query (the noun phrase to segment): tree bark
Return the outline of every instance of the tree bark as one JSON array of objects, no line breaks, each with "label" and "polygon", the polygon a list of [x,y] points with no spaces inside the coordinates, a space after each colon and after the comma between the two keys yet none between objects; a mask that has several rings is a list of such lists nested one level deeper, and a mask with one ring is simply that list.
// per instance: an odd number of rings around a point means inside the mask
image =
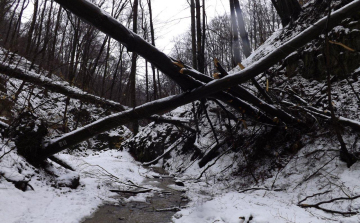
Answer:
[{"label": "tree bark", "polygon": [[293,21],[297,20],[299,16],[302,9],[298,1],[296,0],[271,0],[277,12],[281,19],[282,23],[282,24],[284,27],[290,23],[292,21]]}]

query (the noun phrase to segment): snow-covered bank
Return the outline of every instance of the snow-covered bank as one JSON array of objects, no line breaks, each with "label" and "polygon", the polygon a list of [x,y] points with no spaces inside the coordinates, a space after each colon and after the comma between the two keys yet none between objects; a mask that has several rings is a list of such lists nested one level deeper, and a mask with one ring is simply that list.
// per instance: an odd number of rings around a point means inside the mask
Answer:
[{"label": "snow-covered bank", "polygon": [[[65,187],[57,187],[54,179],[42,170],[38,170],[28,166],[25,161],[14,152],[10,152],[0,160],[0,174],[4,174],[5,170],[7,177],[22,177],[31,178],[30,184],[34,190],[29,189],[28,191],[24,192],[15,188],[14,185],[1,178],[0,183],[0,222],[7,223],[17,222],[32,223],[64,222],[69,223],[73,222],[76,223],[95,212],[98,207],[103,204],[108,202],[117,203],[118,201],[112,198],[115,194],[109,191],[109,189],[125,189],[129,187],[122,183],[130,184],[129,180],[136,184],[141,183],[148,170],[141,168],[127,152],[110,150],[102,152],[94,152],[88,151],[89,155],[79,156],[64,154],[59,156],[75,167],[80,175],[80,186],[76,189],[72,189]],[[21,175],[17,172],[22,169]],[[4,149],[4,143],[0,144]],[[7,146],[5,151],[10,150]],[[60,166],[57,171],[61,171]],[[56,170],[56,163],[54,167]]]},{"label": "snow-covered bank", "polygon": [[[336,142],[325,138],[319,138],[314,142],[310,143],[288,161],[285,166],[273,172],[273,177],[261,181],[257,184],[247,184],[246,179],[223,171],[229,160],[233,159],[233,154],[229,154],[209,169],[206,177],[201,180],[190,180],[197,177],[199,171],[189,170],[184,173],[183,179],[188,179],[188,189],[187,196],[192,198],[189,208],[183,209],[174,216],[173,220],[180,223],[191,222],[198,222],[211,223],[215,222],[232,223],[248,222],[250,217],[252,223],[268,223],[273,222],[286,223],[291,222],[295,223],[312,222],[338,222],[355,223],[360,221],[360,198],[356,197],[360,195],[360,163],[358,162],[349,169],[339,158]],[[305,206],[321,203],[319,207],[326,211],[316,208],[309,208]],[[354,137],[346,137],[348,143],[354,141]],[[354,212],[359,214],[337,214],[336,212],[349,213]],[[354,147],[358,147],[360,143],[356,142]],[[335,212],[330,214],[327,210]],[[336,198],[345,198],[340,200]]]}]

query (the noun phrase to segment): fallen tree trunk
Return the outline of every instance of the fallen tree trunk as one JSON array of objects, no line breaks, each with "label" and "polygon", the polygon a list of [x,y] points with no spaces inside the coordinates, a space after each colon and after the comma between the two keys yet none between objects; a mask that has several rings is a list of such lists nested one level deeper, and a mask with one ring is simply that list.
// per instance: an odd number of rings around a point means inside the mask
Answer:
[{"label": "fallen tree trunk", "polygon": [[52,156],[50,156],[49,159],[63,167],[67,169],[72,171],[76,171],[74,167],[73,167],[68,163],[65,161],[54,155]]},{"label": "fallen tree trunk", "polygon": [[127,107],[122,105],[118,102],[107,100],[98,96],[93,95],[83,91],[77,88],[70,86],[68,82],[62,81],[55,81],[51,79],[44,76],[41,76],[31,71],[25,71],[13,65],[0,63],[0,73],[1,73],[10,77],[22,80],[26,82],[38,85],[44,87],[49,90],[53,92],[59,93],[72,98],[81,100],[83,102],[87,102],[111,107],[115,110],[119,111],[123,111],[127,109]]},{"label": "fallen tree trunk", "polygon": [[[126,46],[129,51],[133,51],[142,56],[177,83],[184,90],[190,90],[203,85],[189,77],[183,77],[179,72],[179,68],[174,65],[172,60],[153,46],[134,33],[129,30],[116,20],[91,3],[85,0],[75,0],[71,1],[61,0],[54,0],[81,18]],[[323,31],[320,27],[326,27],[327,18],[325,17],[311,27],[300,34],[301,38],[296,37],[273,52],[273,56],[264,58],[259,62],[275,64],[279,60],[307,42],[319,35]],[[343,12],[337,9],[337,13],[333,13],[329,21],[328,27],[334,27],[336,23],[352,13],[356,12],[356,8],[359,4],[359,1],[355,1],[342,8]],[[239,75],[231,75],[216,82],[217,84],[211,87],[209,85],[209,90],[213,92],[217,92],[219,87],[225,89],[227,84],[238,78],[243,79],[241,83],[256,76],[251,74],[254,72],[246,72],[249,74]],[[211,95],[215,98],[220,100],[238,110],[238,108],[247,105],[240,102],[233,97],[230,100],[231,95],[225,95],[219,92],[218,94]],[[277,114],[276,117],[281,116],[289,122],[296,122],[297,120],[279,109],[274,109],[268,105],[258,104],[256,106],[260,105],[264,108],[273,113]],[[260,68],[263,71],[267,71],[260,66],[250,66],[246,70],[254,70],[257,75],[261,72],[256,71]],[[248,106],[246,111],[256,118],[256,110],[252,110],[252,108]]]},{"label": "fallen tree trunk", "polygon": [[144,58],[162,72],[167,75],[179,85],[184,90],[190,90],[198,86],[195,82],[190,82],[179,73],[179,68],[173,64],[169,57],[136,34],[125,27],[117,20],[89,1],[85,0],[54,0],[59,4],[83,20],[92,25],[112,38],[118,41],[126,47],[128,51],[136,53]]},{"label": "fallen tree trunk", "polygon": [[[360,0],[352,2],[332,13],[328,21],[326,17],[320,20],[289,41],[246,69],[231,75],[225,77],[219,80],[210,82],[204,86],[200,87],[189,92],[148,103],[126,111],[111,115],[103,119],[97,121],[49,142],[39,154],[39,158],[45,158],[63,150],[82,141],[94,136],[102,132],[138,119],[142,119],[150,116],[154,114],[166,111],[202,98],[207,97],[217,92],[242,83],[258,75],[266,70],[298,48],[302,46],[322,33],[323,28],[326,24],[330,28],[334,27],[338,22],[359,11],[360,7]],[[100,21],[106,21],[107,17],[98,9],[95,11],[106,17],[101,17]],[[58,2],[66,2],[65,7],[72,4],[72,1],[55,0]],[[86,5],[95,6],[88,2],[79,0],[79,2],[86,2]],[[86,8],[81,9],[86,11]]]},{"label": "fallen tree trunk", "polygon": [[[263,111],[273,116],[273,117],[277,117],[289,124],[293,123],[297,123],[297,119],[284,111],[273,106],[255,96],[239,85],[237,85],[230,88],[229,92],[233,95],[249,102]],[[195,70],[190,68],[186,69],[183,69],[182,72],[192,77],[205,83],[208,83],[214,80],[210,77],[206,76]]]},{"label": "fallen tree trunk", "polygon": [[[290,102],[285,101],[281,102],[290,106],[299,108],[304,111],[308,113],[316,116],[326,120],[331,121],[331,116],[328,115],[328,114],[321,110],[314,107],[308,105],[304,106],[300,106]],[[357,131],[360,131],[360,122],[355,120],[346,118],[341,116],[338,117],[338,122],[343,125],[349,127],[350,127]]]},{"label": "fallen tree trunk", "polygon": [[[62,6],[70,11],[82,19],[127,47],[128,51],[134,52],[143,57],[166,75],[177,83],[184,91],[188,91],[204,85],[202,82],[197,81],[186,75],[186,76],[180,73],[181,66],[175,65],[171,59],[162,52],[136,34],[125,27],[118,21],[93,4],[85,0],[75,0],[71,1],[65,0],[54,0]],[[245,113],[256,119],[260,117],[260,121],[268,123],[272,121],[264,114],[248,104],[249,103],[242,101],[245,99],[239,99],[225,92],[218,92],[218,90],[214,90],[212,97],[222,101],[235,109],[241,113]]]},{"label": "fallen tree trunk", "polygon": [[[25,71],[22,69],[12,65],[0,63],[0,73],[10,77],[25,81],[25,82],[35,84],[43,87],[50,91],[62,94],[71,98],[81,100],[79,101],[106,106],[116,111],[123,111],[129,109],[129,107],[120,104],[120,103],[110,100],[94,95],[90,94],[70,85],[65,81],[54,81],[54,80],[37,74],[31,71]],[[186,125],[181,121],[177,119],[173,119],[170,117],[165,117],[157,115],[148,118],[149,120],[171,124],[176,125],[185,129],[189,131],[194,132],[195,130]],[[5,123],[0,121],[0,128],[4,129],[10,127]]]},{"label": "fallen tree trunk", "polygon": [[209,149],[201,159],[198,164],[200,168],[204,167],[204,166],[218,155],[218,150],[228,142],[229,142],[230,138],[231,137],[229,137],[224,139],[219,143],[215,144],[209,148]]}]

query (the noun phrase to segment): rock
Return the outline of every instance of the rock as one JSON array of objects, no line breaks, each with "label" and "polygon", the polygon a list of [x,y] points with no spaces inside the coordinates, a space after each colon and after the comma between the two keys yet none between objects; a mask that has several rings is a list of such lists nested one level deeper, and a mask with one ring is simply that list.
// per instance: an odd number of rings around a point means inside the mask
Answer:
[{"label": "rock", "polygon": [[144,162],[148,162],[153,160],[159,156],[163,154],[164,150],[178,139],[179,133],[174,126],[167,124],[158,124],[152,123],[147,126],[135,136],[129,140],[124,143],[123,147],[128,148],[130,153],[137,161]]},{"label": "rock", "polygon": [[131,134],[130,130],[125,127],[126,126],[122,126],[120,127],[110,131],[105,132],[100,134],[95,137],[95,141],[93,147],[93,149],[101,150],[106,149],[120,149],[121,145]]},{"label": "rock", "polygon": [[176,182],[175,180],[175,185],[184,187],[185,186],[183,182],[177,180]]},{"label": "rock", "polygon": [[15,103],[8,98],[2,98],[1,96],[0,101],[0,116],[5,116],[7,118],[11,118],[12,113],[11,112],[12,107],[13,109],[14,104]]},{"label": "rock", "polygon": [[69,174],[65,174],[57,178],[56,179],[56,185],[59,187],[68,187],[72,189],[76,189],[79,185],[80,176],[78,174],[74,173],[67,173]]}]

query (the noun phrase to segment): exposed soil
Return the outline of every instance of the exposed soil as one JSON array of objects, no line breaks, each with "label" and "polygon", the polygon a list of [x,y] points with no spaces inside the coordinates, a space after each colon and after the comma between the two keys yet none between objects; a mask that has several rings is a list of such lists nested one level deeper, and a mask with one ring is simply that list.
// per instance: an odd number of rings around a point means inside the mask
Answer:
[{"label": "exposed soil", "polygon": [[[160,189],[155,192],[154,196],[147,198],[146,202],[135,202],[121,203],[118,205],[105,205],[99,208],[97,212],[92,216],[84,221],[82,223],[104,223],[102,222],[111,223],[167,223],[171,222],[171,217],[175,214],[175,210],[161,211],[156,211],[160,209],[166,209],[176,207],[178,208],[187,204],[187,199],[183,197],[183,193],[181,190],[177,190],[167,187],[175,184],[174,179],[166,175],[165,170],[158,168],[152,170],[157,172],[162,176],[161,178],[147,179],[143,182],[143,186],[151,185]],[[119,201],[121,197],[129,197],[129,195],[124,194],[120,194]]]}]

